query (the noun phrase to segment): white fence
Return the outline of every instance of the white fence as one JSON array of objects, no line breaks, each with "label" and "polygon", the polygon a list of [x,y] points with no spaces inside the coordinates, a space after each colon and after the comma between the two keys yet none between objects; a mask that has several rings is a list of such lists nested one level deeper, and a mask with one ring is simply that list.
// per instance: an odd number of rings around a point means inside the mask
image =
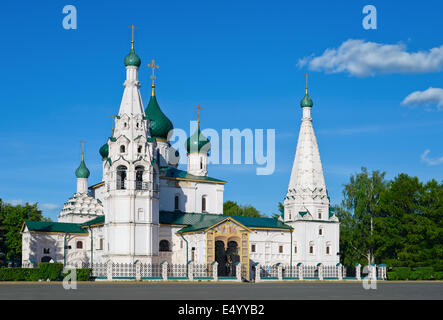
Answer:
[{"label": "white fence", "polygon": [[[187,264],[168,264],[167,262],[157,263],[130,263],[101,262],[92,264],[84,263],[70,264],[66,267],[83,268],[92,268],[91,276],[95,279],[120,280],[200,280],[220,280],[227,277],[218,277],[217,263],[207,264],[194,264],[192,261]],[[361,280],[362,267],[359,264],[352,268],[346,268],[340,264],[334,265],[304,265],[300,263],[296,265],[284,265],[280,264],[268,265],[263,265],[257,264],[253,265],[250,271],[251,280],[255,281],[278,280],[289,280],[293,279],[304,280]],[[379,280],[386,280],[386,265],[372,265],[367,268],[370,272],[374,272]],[[233,277],[229,277],[242,281],[240,274]],[[241,264],[236,267],[240,271]],[[352,273],[348,271],[352,269]]]}]

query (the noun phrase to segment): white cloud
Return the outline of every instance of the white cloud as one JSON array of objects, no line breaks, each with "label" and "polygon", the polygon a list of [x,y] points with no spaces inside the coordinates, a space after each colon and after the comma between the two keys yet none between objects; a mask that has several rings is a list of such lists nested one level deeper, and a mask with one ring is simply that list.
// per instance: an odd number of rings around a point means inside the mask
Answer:
[{"label": "white cloud", "polygon": [[45,204],[39,204],[39,208],[45,210],[56,210],[60,208],[60,206],[56,204],[47,203]]},{"label": "white cloud", "polygon": [[416,91],[408,95],[402,102],[403,105],[416,106],[422,106],[437,105],[438,110],[443,110],[443,89],[439,88],[433,88],[431,87],[424,91]]},{"label": "white cloud", "polygon": [[425,151],[421,156],[421,161],[429,165],[430,166],[434,166],[443,163],[443,156],[439,158],[429,158],[428,155],[430,152],[430,150],[425,150]]},{"label": "white cloud", "polygon": [[25,201],[20,199],[21,200],[16,200],[4,201],[14,206],[19,205],[25,205],[26,202]]},{"label": "white cloud", "polygon": [[341,44],[339,48],[326,49],[322,55],[317,57],[313,56],[306,57],[299,60],[298,65],[300,67],[307,65],[311,70],[318,71],[324,71],[327,73],[335,73],[346,72],[354,76],[364,77],[374,75],[378,73],[420,73],[437,72],[443,69],[443,45],[439,47],[433,48],[428,51],[407,52],[405,44],[384,44],[354,39],[349,39]]}]

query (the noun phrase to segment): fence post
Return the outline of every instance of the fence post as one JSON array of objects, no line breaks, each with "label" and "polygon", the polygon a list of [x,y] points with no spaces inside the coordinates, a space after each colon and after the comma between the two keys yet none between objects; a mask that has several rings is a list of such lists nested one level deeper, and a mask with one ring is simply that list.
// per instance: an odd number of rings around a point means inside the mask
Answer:
[{"label": "fence post", "polygon": [[318,274],[319,280],[323,281],[324,280],[323,271],[323,265],[322,263],[318,263],[317,265],[318,269]]},{"label": "fence post", "polygon": [[260,263],[257,262],[254,267],[255,269],[255,282],[259,282],[261,281],[261,277],[260,270],[261,270]]},{"label": "fence post", "polygon": [[162,279],[165,281],[169,280],[168,279],[168,273],[167,275],[168,267],[168,263],[167,261],[163,261],[161,264],[162,268]]},{"label": "fence post", "polygon": [[341,263],[337,263],[336,267],[337,269],[338,278],[339,280],[343,280],[343,267]]},{"label": "fence post", "polygon": [[278,280],[281,280],[279,281],[283,280],[283,267],[281,263],[278,263],[277,266],[277,274]]},{"label": "fence post", "polygon": [[239,262],[237,262],[235,266],[236,266],[236,278],[237,278],[236,280],[241,282],[241,263]]},{"label": "fence post", "polygon": [[194,265],[192,260],[191,260],[187,262],[187,274],[188,280],[193,281],[194,277],[193,275],[194,271]]},{"label": "fence post", "polygon": [[112,282],[113,278],[112,274],[113,268],[113,263],[110,259],[107,263],[107,280],[111,280]]},{"label": "fence post", "polygon": [[219,262],[215,261],[213,262],[212,263],[212,267],[213,281],[218,281],[218,263]]},{"label": "fence post", "polygon": [[298,269],[298,272],[299,280],[303,280],[303,265],[302,263],[298,263],[297,265]]},{"label": "fence post", "polygon": [[134,264],[135,264],[135,277],[137,281],[141,280],[141,263],[138,259]]},{"label": "fence post", "polygon": [[386,275],[386,264],[381,264],[378,266],[381,270],[381,280],[386,280],[387,276]]},{"label": "fence post", "polygon": [[372,279],[370,280],[376,281],[377,279],[377,268],[376,264],[371,264],[370,269],[371,267],[371,277]]},{"label": "fence post", "polygon": [[356,269],[356,278],[357,280],[361,280],[361,264],[358,263],[355,265]]}]

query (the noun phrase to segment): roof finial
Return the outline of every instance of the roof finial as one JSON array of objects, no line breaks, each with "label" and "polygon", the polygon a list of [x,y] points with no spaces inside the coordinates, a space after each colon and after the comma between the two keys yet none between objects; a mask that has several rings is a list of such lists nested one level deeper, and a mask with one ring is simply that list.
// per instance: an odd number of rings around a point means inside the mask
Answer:
[{"label": "roof finial", "polygon": [[82,140],[80,141],[82,145],[82,161],[84,161],[84,143],[87,141]]},{"label": "roof finial", "polygon": [[199,106],[199,105],[195,107],[193,108],[196,108],[198,111],[197,110],[198,114],[198,119],[197,121],[199,127],[200,121],[200,110],[205,108]]},{"label": "roof finial", "polygon": [[306,78],[306,91],[305,92],[307,96],[308,93],[308,77],[309,77],[308,73],[305,74]]},{"label": "roof finial", "polygon": [[155,64],[155,60],[153,58],[152,60],[152,64],[148,64],[147,66],[152,69],[152,75],[150,77],[152,80],[152,89],[151,96],[155,96],[155,82],[154,82],[156,78],[155,73],[155,72],[156,67],[158,70],[159,66]]},{"label": "roof finial", "polygon": [[137,28],[133,25],[130,26],[130,27],[132,30],[132,36],[131,45],[131,49],[134,50],[134,29]]},{"label": "roof finial", "polygon": [[114,114],[108,116],[113,118],[112,132],[112,136],[114,135],[115,125],[115,118],[118,117]]}]

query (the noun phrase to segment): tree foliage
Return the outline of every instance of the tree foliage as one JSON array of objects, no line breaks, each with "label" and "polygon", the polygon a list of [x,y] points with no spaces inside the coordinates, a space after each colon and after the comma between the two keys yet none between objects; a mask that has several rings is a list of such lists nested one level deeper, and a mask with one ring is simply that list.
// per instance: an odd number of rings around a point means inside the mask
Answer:
[{"label": "tree foliage", "polygon": [[385,263],[391,266],[421,267],[432,266],[436,270],[443,270],[443,184],[433,180],[423,184],[417,177],[411,177],[406,174],[400,174],[391,181],[384,180],[385,174],[375,170],[370,174],[362,167],[362,172],[351,176],[349,183],[344,185],[344,199],[341,206],[336,208],[337,215],[340,220],[340,244],[341,262],[346,265],[374,263]]},{"label": "tree foliage", "polygon": [[31,204],[27,203],[24,205],[14,205],[2,202],[0,198],[0,252],[3,253],[4,258],[8,260],[21,260],[22,238],[20,231],[25,220],[31,220],[36,221],[49,220],[44,218],[41,211],[37,207],[37,203]]},{"label": "tree foliage", "polygon": [[257,209],[252,206],[248,205],[238,205],[237,202],[231,201],[225,201],[223,205],[223,211],[225,215],[239,216],[258,217],[263,217]]}]

